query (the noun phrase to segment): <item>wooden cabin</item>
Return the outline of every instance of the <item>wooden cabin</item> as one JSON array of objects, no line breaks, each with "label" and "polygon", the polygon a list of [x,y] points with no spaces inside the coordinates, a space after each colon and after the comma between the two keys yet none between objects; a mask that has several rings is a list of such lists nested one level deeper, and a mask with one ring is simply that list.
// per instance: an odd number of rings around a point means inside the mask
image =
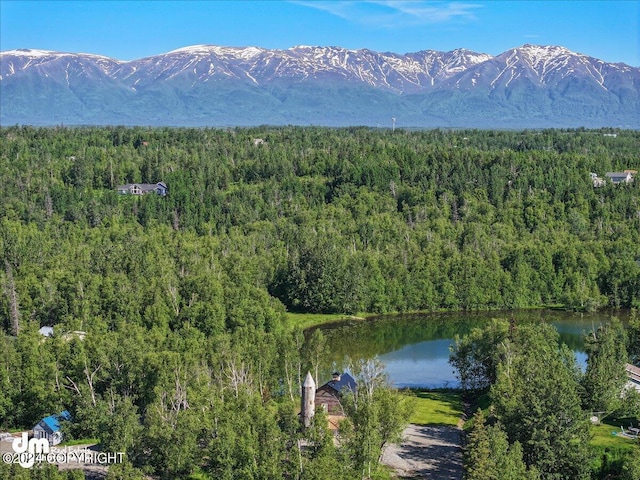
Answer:
[{"label": "wooden cabin", "polygon": [[315,404],[316,408],[321,408],[331,416],[344,416],[344,411],[340,401],[342,396],[349,392],[355,393],[356,387],[356,383],[353,377],[347,373],[342,373],[334,372],[331,380],[318,388],[315,393]]}]

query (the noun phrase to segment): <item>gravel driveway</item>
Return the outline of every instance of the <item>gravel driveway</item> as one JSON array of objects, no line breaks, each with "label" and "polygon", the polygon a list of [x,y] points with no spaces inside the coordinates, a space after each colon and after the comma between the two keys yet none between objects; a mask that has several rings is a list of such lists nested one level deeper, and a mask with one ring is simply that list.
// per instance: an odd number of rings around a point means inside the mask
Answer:
[{"label": "gravel driveway", "polygon": [[410,424],[403,432],[404,441],[399,445],[389,445],[385,450],[382,457],[382,463],[391,467],[399,478],[427,478],[431,480],[459,480],[463,479],[462,454],[462,431],[456,427],[446,426],[425,426]]}]

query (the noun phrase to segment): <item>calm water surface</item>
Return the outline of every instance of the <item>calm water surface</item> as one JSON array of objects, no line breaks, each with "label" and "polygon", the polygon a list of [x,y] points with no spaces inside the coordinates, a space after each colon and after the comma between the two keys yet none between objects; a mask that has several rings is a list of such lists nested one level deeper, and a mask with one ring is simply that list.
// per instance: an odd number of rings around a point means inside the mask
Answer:
[{"label": "calm water surface", "polygon": [[353,321],[321,327],[327,340],[327,356],[322,368],[324,376],[328,376],[330,371],[347,369],[350,361],[377,357],[384,363],[391,382],[398,387],[458,387],[459,383],[448,362],[450,345],[456,335],[463,335],[475,327],[481,327],[494,318],[514,319],[516,323],[534,321],[545,321],[553,324],[560,334],[560,339],[573,350],[579,363],[584,367],[587,358],[583,348],[583,334],[606,322],[614,315],[624,321],[629,317],[627,312],[604,312],[589,314],[543,310],[530,311],[430,314],[403,316],[386,316],[364,321]]}]

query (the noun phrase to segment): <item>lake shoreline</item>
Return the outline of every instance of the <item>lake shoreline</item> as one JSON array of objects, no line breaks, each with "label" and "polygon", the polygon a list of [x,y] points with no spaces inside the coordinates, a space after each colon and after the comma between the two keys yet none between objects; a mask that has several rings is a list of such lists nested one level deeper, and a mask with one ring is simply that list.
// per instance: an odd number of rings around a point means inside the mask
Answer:
[{"label": "lake shoreline", "polygon": [[503,312],[509,314],[520,312],[545,311],[577,314],[582,315],[601,315],[607,312],[620,312],[626,317],[630,316],[632,309],[618,308],[605,308],[593,311],[577,310],[566,306],[556,305],[544,306],[525,307],[514,309],[506,309],[502,308],[471,310],[456,310],[444,309],[411,311],[405,312],[371,313],[360,312],[356,315],[338,314],[308,313],[286,312],[287,326],[299,327],[305,332],[316,328],[356,321],[365,321],[396,317],[459,314],[479,315],[497,312]]},{"label": "lake shoreline", "polygon": [[493,320],[499,318],[513,321],[514,326],[531,322],[547,322],[553,325],[558,332],[560,341],[568,346],[575,354],[577,363],[583,370],[586,366],[586,354],[584,348],[584,337],[586,333],[608,322],[611,317],[618,317],[624,324],[628,319],[631,312],[623,310],[611,310],[594,313],[581,313],[544,309],[530,309],[472,312],[437,312],[388,315],[328,322],[305,331],[306,336],[317,329],[321,331],[331,349],[327,350],[320,369],[324,377],[335,371],[346,371],[359,362],[375,358],[382,363],[392,385],[398,389],[456,390],[461,386],[449,362],[450,349],[456,337],[467,334],[476,328],[482,328]]}]

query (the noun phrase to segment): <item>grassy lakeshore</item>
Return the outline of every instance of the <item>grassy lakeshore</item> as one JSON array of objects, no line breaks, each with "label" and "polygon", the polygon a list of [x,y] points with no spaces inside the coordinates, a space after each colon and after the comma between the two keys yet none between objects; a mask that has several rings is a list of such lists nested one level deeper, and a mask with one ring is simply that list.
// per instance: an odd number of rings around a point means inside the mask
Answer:
[{"label": "grassy lakeshore", "polygon": [[291,329],[299,328],[303,330],[310,328],[332,323],[351,320],[362,320],[376,316],[376,314],[362,313],[358,313],[357,315],[335,314],[298,313],[286,312],[287,324]]},{"label": "grassy lakeshore", "polygon": [[414,399],[414,407],[410,419],[410,423],[421,425],[438,425],[457,426],[464,413],[464,405],[461,391],[437,391],[420,390],[410,392]]},{"label": "grassy lakeshore", "polygon": [[[299,328],[304,330],[310,328],[333,323],[352,320],[364,320],[383,316],[386,317],[397,315],[404,315],[408,316],[413,315],[443,313],[468,313],[468,310],[439,308],[430,310],[414,310],[402,312],[397,311],[380,313],[359,312],[353,315],[341,313],[306,313],[286,312],[287,326],[292,329]],[[560,311],[577,311],[567,306],[559,304],[545,305],[522,307],[517,307],[517,311],[553,310]],[[490,309],[485,309],[473,310],[472,312],[491,312],[512,311],[501,308]]]}]

